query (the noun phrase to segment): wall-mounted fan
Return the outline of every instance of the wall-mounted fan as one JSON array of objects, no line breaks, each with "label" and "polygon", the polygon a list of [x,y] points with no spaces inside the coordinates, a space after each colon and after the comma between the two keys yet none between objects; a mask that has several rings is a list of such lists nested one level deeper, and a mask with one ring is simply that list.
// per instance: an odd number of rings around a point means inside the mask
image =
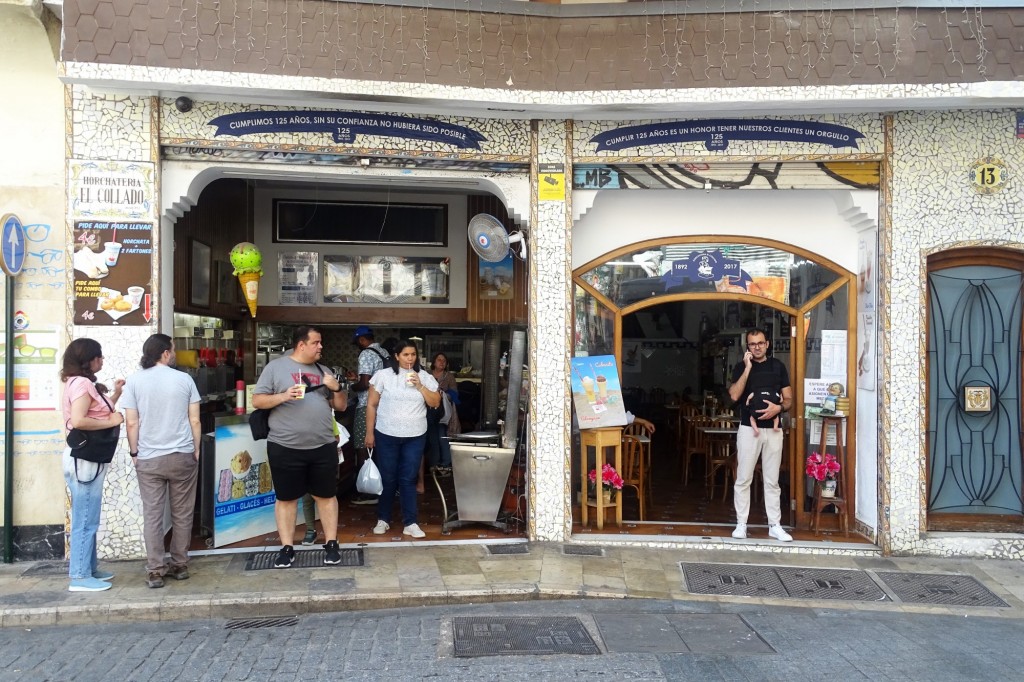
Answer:
[{"label": "wall-mounted fan", "polygon": [[516,255],[525,261],[527,253],[525,237],[521,232],[507,233],[502,222],[492,215],[482,213],[475,216],[469,221],[468,236],[471,246],[480,259],[489,262],[500,262],[506,258],[511,246],[518,244],[519,248]]}]

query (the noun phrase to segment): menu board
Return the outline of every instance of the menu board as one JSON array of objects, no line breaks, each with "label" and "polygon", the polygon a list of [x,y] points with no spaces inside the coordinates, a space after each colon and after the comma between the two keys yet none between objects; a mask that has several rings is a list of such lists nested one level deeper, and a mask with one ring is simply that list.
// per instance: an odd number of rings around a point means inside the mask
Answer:
[{"label": "menu board", "polygon": [[213,490],[214,500],[214,547],[219,547],[274,531],[276,527],[274,512],[275,496],[267,456],[265,440],[255,441],[246,420],[241,423],[217,426],[215,432],[215,485]]},{"label": "menu board", "polygon": [[110,325],[146,325],[154,316],[152,301],[152,222],[124,222],[79,220],[74,223],[74,324],[79,325],[99,326]]}]

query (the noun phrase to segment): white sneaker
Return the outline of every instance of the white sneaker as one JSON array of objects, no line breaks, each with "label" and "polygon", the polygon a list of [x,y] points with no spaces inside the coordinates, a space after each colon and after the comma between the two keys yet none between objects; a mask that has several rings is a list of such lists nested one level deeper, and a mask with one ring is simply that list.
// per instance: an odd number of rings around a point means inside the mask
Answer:
[{"label": "white sneaker", "polygon": [[781,525],[774,525],[770,527],[768,532],[770,537],[782,542],[791,542],[794,538],[782,528]]},{"label": "white sneaker", "polygon": [[379,520],[375,526],[372,531],[374,535],[382,535],[386,533],[390,528],[389,524],[381,520]]},{"label": "white sneaker", "polygon": [[732,533],[732,537],[736,539],[747,539],[747,528],[746,524],[738,524]]},{"label": "white sneaker", "polygon": [[403,531],[403,535],[410,536],[414,538],[424,538],[426,535],[424,531],[418,526],[419,525],[415,523],[409,525],[405,527]]}]

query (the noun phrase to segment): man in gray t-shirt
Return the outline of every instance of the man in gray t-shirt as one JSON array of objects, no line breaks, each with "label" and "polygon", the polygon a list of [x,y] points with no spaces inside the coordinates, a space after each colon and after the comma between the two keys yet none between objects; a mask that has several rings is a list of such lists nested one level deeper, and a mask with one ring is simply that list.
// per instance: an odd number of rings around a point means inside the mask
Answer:
[{"label": "man in gray t-shirt", "polygon": [[347,408],[347,393],[340,390],[340,385],[331,373],[324,373],[318,362],[322,353],[321,333],[313,327],[299,326],[293,333],[294,348],[291,354],[268,363],[258,379],[253,396],[253,408],[270,410],[267,454],[275,490],[275,517],[282,546],[274,565],[278,568],[288,568],[293,563],[295,554],[293,547],[298,500],[307,493],[314,497],[326,537],[324,564],[338,564],[341,560],[337,537],[337,452],[334,434],[334,410],[343,411]]},{"label": "man in gray t-shirt", "polygon": [[[194,511],[200,449],[200,397],[193,380],[189,375],[174,369],[176,358],[172,339],[165,334],[154,334],[145,342],[140,366],[144,369],[127,379],[119,404],[126,412],[126,431],[130,455],[135,465],[143,507],[144,539],[147,555],[147,585],[152,588],[164,587],[164,576],[182,580],[189,578],[187,566]],[[169,567],[165,564],[164,531],[164,511],[169,501],[172,529]]]}]

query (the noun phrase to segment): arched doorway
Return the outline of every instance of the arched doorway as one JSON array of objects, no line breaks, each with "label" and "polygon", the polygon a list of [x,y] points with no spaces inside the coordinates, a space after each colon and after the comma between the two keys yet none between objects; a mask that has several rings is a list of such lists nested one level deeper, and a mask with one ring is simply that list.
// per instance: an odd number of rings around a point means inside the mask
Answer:
[{"label": "arched doorway", "polygon": [[[808,496],[813,490],[803,476],[805,454],[818,449],[821,422],[816,416],[828,384],[841,383],[845,397],[855,395],[857,319],[855,275],[831,261],[797,247],[766,239],[698,235],[645,241],[610,252],[574,270],[574,354],[607,354],[616,356],[626,407],[657,423],[662,455],[653,478],[661,487],[660,494],[690,502],[669,501],[665,506],[681,510],[671,518],[644,519],[645,523],[703,524],[705,535],[709,526],[730,526],[731,492],[719,482],[716,495],[723,500],[714,504],[708,491],[714,482],[698,475],[685,484],[681,452],[685,447],[685,420],[679,416],[687,403],[702,412],[727,412],[726,392],[733,367],[742,358],[744,331],[755,326],[766,331],[775,355],[789,370],[795,405],[789,414],[783,495],[784,520],[799,529],[809,526]],[[855,467],[855,401],[849,399],[845,406],[847,467],[851,499]]]}]

